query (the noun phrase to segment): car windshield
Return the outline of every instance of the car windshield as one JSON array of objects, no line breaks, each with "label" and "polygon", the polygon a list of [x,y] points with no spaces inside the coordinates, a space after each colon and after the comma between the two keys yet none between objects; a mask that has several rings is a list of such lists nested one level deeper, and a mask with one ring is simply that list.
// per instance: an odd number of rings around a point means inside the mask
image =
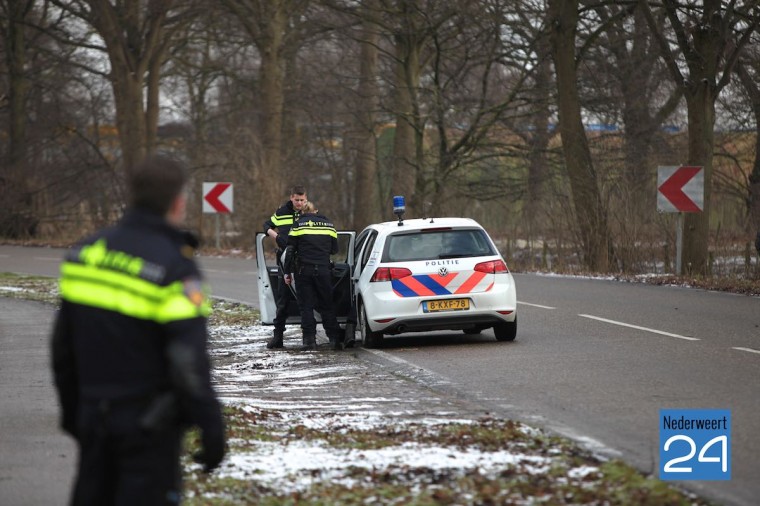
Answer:
[{"label": "car windshield", "polygon": [[446,229],[448,230],[418,231],[413,233],[395,234],[388,237],[384,261],[392,262],[484,256],[488,256],[496,254],[484,231],[479,229]]}]

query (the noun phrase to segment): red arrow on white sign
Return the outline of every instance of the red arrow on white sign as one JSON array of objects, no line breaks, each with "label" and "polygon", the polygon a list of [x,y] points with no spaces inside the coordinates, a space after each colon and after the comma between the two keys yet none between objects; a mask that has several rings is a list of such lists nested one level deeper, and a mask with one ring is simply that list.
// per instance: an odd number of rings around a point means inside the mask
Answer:
[{"label": "red arrow on white sign", "polygon": [[222,182],[213,182],[209,183],[203,182],[203,213],[231,213],[233,209],[233,187],[232,183]]},{"label": "red arrow on white sign", "polygon": [[699,212],[703,210],[704,194],[704,174],[703,167],[695,166],[682,166],[678,167],[671,166],[667,167],[658,167],[658,210],[664,212]]}]

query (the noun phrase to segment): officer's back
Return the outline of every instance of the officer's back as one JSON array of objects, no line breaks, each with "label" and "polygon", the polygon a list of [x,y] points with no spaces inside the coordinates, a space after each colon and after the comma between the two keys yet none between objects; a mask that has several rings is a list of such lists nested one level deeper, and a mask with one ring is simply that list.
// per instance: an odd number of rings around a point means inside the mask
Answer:
[{"label": "officer's back", "polygon": [[180,163],[163,157],[151,157],[130,172],[132,205],[118,225],[96,233],[69,251],[61,267],[60,290],[62,301],[53,332],[52,345],[54,376],[62,410],[61,426],[79,442],[79,466],[72,504],[172,504],[180,501],[180,480],[179,457],[182,435],[187,425],[197,425],[201,428],[203,452],[200,459],[208,470],[217,466],[224,455],[224,432],[221,410],[210,382],[206,321],[210,306],[202,290],[201,275],[193,259],[193,241],[176,227],[184,220],[186,171]]},{"label": "officer's back", "polygon": [[307,208],[307,212],[303,212],[296,222],[291,230],[290,235],[295,240],[288,243],[297,247],[297,260],[300,265],[319,265],[328,266],[330,262],[330,255],[337,253],[338,249],[337,235],[334,226],[328,218],[312,209]]}]

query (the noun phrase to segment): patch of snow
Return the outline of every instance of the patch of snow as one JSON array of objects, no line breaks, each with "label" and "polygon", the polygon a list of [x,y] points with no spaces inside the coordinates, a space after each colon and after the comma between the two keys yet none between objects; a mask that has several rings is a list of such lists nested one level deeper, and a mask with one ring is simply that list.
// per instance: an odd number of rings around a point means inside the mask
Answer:
[{"label": "patch of snow", "polygon": [[22,292],[27,290],[25,289],[20,287],[4,286],[0,286],[0,290],[4,291],[13,292]]},{"label": "patch of snow", "polygon": [[[536,457],[522,452],[528,449],[519,443],[513,445],[511,450],[483,451],[477,448],[411,443],[400,440],[398,445],[377,449],[350,449],[333,447],[320,440],[295,439],[290,429],[299,426],[318,431],[381,430],[415,425],[436,426],[452,423],[475,423],[482,413],[464,413],[429,390],[414,387],[415,382],[384,371],[376,365],[358,359],[349,352],[294,352],[300,345],[300,328],[291,325],[285,331],[285,350],[269,350],[265,348],[272,331],[259,325],[226,325],[210,327],[210,354],[214,363],[214,384],[222,402],[259,416],[256,423],[267,426],[271,434],[287,436],[281,442],[261,441],[237,441],[218,472],[219,476],[244,480],[252,479],[282,491],[296,491],[327,480],[352,486],[356,480],[350,470],[365,469],[370,473],[378,469],[422,469],[497,473],[509,467],[517,467],[520,473],[544,474],[550,470],[554,460],[562,458],[560,450]],[[520,424],[518,429],[529,435],[537,435],[540,430]],[[593,468],[580,468],[574,471],[579,478],[593,472]],[[327,340],[321,327],[317,341],[323,343]],[[200,470],[197,464],[189,464],[188,471]]]},{"label": "patch of snow", "polygon": [[322,444],[309,441],[289,441],[288,444],[265,442],[257,444],[255,450],[230,456],[219,470],[220,476],[244,480],[254,476],[257,480],[278,488],[286,487],[296,489],[306,488],[314,482],[322,482],[325,478],[324,473],[340,476],[333,471],[345,471],[351,468],[359,468],[368,470],[394,468],[421,468],[435,470],[455,469],[462,470],[479,469],[482,473],[497,472],[509,466],[519,466],[521,470],[531,473],[544,473],[551,464],[550,458],[505,452],[482,452],[471,449],[462,449],[406,443],[398,446],[371,450],[339,449],[328,447]]}]

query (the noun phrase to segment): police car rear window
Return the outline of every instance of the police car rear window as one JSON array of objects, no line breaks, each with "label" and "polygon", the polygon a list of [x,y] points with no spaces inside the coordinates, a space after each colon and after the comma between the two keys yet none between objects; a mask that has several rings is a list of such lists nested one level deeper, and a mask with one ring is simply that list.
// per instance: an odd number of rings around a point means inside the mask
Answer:
[{"label": "police car rear window", "polygon": [[484,231],[480,229],[439,229],[390,235],[387,240],[382,262],[391,262],[416,261],[418,260],[490,256],[496,254]]}]

